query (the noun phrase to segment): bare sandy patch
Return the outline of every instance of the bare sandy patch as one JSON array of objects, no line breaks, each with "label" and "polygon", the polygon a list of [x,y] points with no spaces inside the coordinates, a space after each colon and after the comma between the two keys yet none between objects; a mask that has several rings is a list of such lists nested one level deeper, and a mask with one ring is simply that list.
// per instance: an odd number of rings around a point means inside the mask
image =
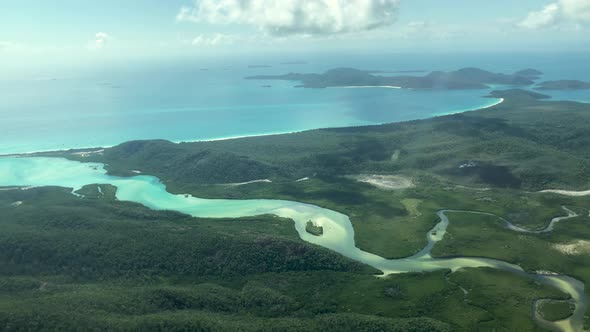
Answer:
[{"label": "bare sandy patch", "polygon": [[231,186],[231,187],[247,185],[257,183],[272,183],[272,181],[268,179],[260,179],[258,180],[254,180],[245,182],[237,183],[231,183],[223,184],[221,185],[227,186]]},{"label": "bare sandy patch", "polygon": [[350,177],[360,182],[366,183],[383,190],[397,190],[411,188],[415,186],[415,185],[411,179],[407,177],[399,175],[385,175],[365,174],[354,176]]},{"label": "bare sandy patch", "polygon": [[71,154],[74,155],[79,156],[85,158],[86,158],[93,155],[103,155],[105,150],[103,149],[98,149],[100,150],[87,151],[79,152],[75,152]]},{"label": "bare sandy patch", "polygon": [[558,251],[567,255],[572,255],[570,256],[586,254],[590,253],[590,241],[582,240],[578,240],[568,244],[555,244],[551,247]]},{"label": "bare sandy patch", "polygon": [[422,200],[416,199],[402,199],[401,202],[409,213],[410,218],[415,219],[421,216],[423,214],[419,211],[418,207],[422,202]]}]

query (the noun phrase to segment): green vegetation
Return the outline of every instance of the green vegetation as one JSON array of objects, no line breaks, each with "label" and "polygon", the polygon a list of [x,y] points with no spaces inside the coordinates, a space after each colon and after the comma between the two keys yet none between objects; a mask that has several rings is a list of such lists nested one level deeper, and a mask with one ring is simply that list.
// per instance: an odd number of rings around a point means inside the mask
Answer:
[{"label": "green vegetation", "polygon": [[[136,204],[121,202],[105,197],[77,197],[70,194],[67,188],[47,188],[0,191],[0,227],[0,264],[4,267],[0,272],[0,330],[48,330],[209,330],[362,331],[469,331],[475,326],[492,321],[503,327],[509,313],[500,311],[494,312],[466,302],[455,276],[447,271],[423,274],[405,274],[376,279],[372,274],[376,272],[321,248],[304,243],[298,238],[291,221],[272,217],[211,220],[191,218],[177,213],[151,210]],[[520,281],[524,307],[528,294],[559,299],[564,297],[552,288]],[[488,270],[466,270],[484,282],[492,283],[498,276]],[[15,199],[26,203],[17,207],[10,205]],[[505,299],[498,297],[495,304],[500,307]],[[97,192],[90,185],[82,191]],[[522,330],[534,330],[530,322]]]},{"label": "green vegetation", "polygon": [[102,185],[96,184],[87,185],[75,192],[75,194],[88,198],[100,199],[101,198],[108,199],[112,200],[116,198],[116,194],[117,188],[111,185],[101,184]]},{"label": "green vegetation", "polygon": [[315,225],[312,221],[308,221],[306,224],[306,231],[311,234],[317,236],[321,236],[323,233],[323,228],[324,227]]},{"label": "green vegetation", "polygon": [[[427,243],[424,235],[437,222],[435,212],[443,208],[491,212],[530,229],[543,228],[550,218],[561,214],[560,206],[569,200],[545,195],[531,197],[521,192],[553,188],[583,190],[590,186],[590,133],[585,126],[590,120],[587,104],[542,101],[545,95],[517,90],[492,92],[493,97],[507,99],[504,103],[490,109],[425,120],[378,126],[317,130],[294,134],[247,138],[234,140],[177,144],[164,141],[143,141],[129,142],[86,158],[66,153],[49,154],[87,161],[104,162],[111,174],[129,176],[137,169],[160,178],[171,192],[211,198],[265,198],[294,200],[318,205],[347,214],[353,223],[357,243],[360,248],[389,258],[409,256],[419,251]],[[354,181],[345,177],[356,174],[400,174],[410,177],[419,186],[410,189],[387,192]],[[211,184],[245,182],[269,177],[274,183],[260,183],[231,188]],[[423,200],[419,207],[421,215],[414,218],[413,212],[401,203],[405,199]],[[309,181],[294,182],[302,177],[313,177]],[[459,167],[471,163],[473,167]],[[399,156],[393,161],[391,155]]]},{"label": "green vegetation", "polygon": [[[241,275],[251,273],[324,270],[347,271],[363,271],[364,267],[327,250],[306,244],[300,241],[291,221],[274,217],[244,218],[240,220],[197,220],[175,212],[152,211],[140,205],[109,200],[83,199],[70,195],[67,189],[47,189],[1,192],[0,204],[4,231],[0,235],[0,255],[5,275],[36,274],[67,274],[74,278],[90,279],[140,277],[150,277],[156,275],[167,275],[171,277],[193,277],[212,274],[223,276]],[[15,201],[24,201],[21,206],[15,207],[10,204]]]},{"label": "green vegetation", "polygon": [[590,274],[584,266],[590,265],[590,257],[582,252],[575,254],[569,254],[559,249],[559,244],[568,244],[573,241],[582,240],[586,241],[590,240],[589,217],[579,217],[564,221],[556,225],[553,232],[541,234],[524,234],[505,229],[502,221],[495,217],[464,213],[448,213],[451,222],[445,237],[432,251],[433,256],[442,257],[463,255],[495,258],[520,265],[528,271],[547,270],[573,276],[586,282],[590,282]]},{"label": "green vegetation", "polygon": [[[537,329],[530,318],[532,312],[531,305],[538,298],[545,297],[546,288],[532,280],[519,278],[510,273],[491,269],[481,269],[477,270],[465,269],[451,275],[449,279],[461,285],[467,290],[466,301],[473,306],[484,308],[494,317],[503,317],[503,321],[498,321],[493,318],[480,324],[478,330],[495,331],[501,330],[518,331],[529,331]],[[565,299],[562,294],[554,293],[550,297]]]},{"label": "green vegetation", "polygon": [[[232,183],[268,178],[276,182],[292,182],[300,178],[316,176],[323,179],[353,174],[391,174],[421,171],[441,176],[461,185],[501,187],[534,191],[550,188],[581,189],[589,186],[590,152],[586,147],[590,144],[590,134],[585,125],[590,119],[587,105],[578,103],[541,101],[542,95],[515,90],[492,93],[494,97],[506,98],[505,102],[490,109],[418,121],[378,126],[317,130],[294,134],[256,137],[234,140],[177,144],[164,141],[138,141],[125,143],[105,151],[104,155],[92,155],[86,158],[67,153],[49,154],[65,156],[69,158],[107,163],[109,172],[118,175],[134,175],[131,171],[137,169],[160,178],[175,192],[200,192],[205,184]],[[391,156],[400,151],[398,160],[392,161]],[[459,167],[473,161],[474,167]]]},{"label": "green vegetation", "polygon": [[[341,330],[407,330],[409,325],[419,330],[536,330],[531,317],[531,303],[540,298],[567,299],[553,289],[504,272],[470,268],[450,275],[447,271],[424,274],[409,274],[380,279],[371,276],[372,270],[317,247],[300,242],[291,221],[268,216],[235,220],[199,220],[171,212],[158,212],[114,200],[116,188],[94,184],[76,192],[84,197],[73,197],[67,190],[53,188],[22,191],[0,191],[0,223],[0,264],[6,267],[0,278],[0,326],[26,326],[34,330],[44,320],[65,321],[56,310],[72,302],[72,324],[107,329],[222,329]],[[489,212],[530,230],[544,229],[552,218],[565,214],[561,206],[569,207],[581,216],[558,223],[552,233],[524,234],[506,229],[499,217],[451,212],[448,233],[432,252],[435,257],[462,256],[490,257],[518,264],[528,271],[545,270],[570,275],[590,285],[590,258],[589,198],[533,193],[545,189],[587,190],[590,186],[590,110],[588,104],[544,101],[545,95],[517,90],[494,92],[490,97],[505,98],[505,102],[490,109],[418,121],[378,126],[317,130],[300,133],[222,141],[174,144],[166,141],[132,141],[86,157],[65,152],[42,154],[108,164],[107,169],[113,175],[133,176],[135,169],[162,179],[170,192],[212,198],[264,198],[293,200],[325,207],[348,215],[354,227],[357,247],[387,258],[409,257],[427,244],[425,234],[439,221],[435,213],[442,209]],[[386,191],[352,179],[359,174],[400,175],[411,179],[416,187]],[[565,316],[564,305],[548,305],[542,312],[550,318]],[[273,183],[255,183],[236,187],[218,186],[267,178]]]},{"label": "green vegetation", "polygon": [[542,301],[538,310],[542,317],[547,320],[552,321],[557,321],[565,319],[571,316],[575,308],[575,305],[568,301],[556,301],[550,300],[548,301]]}]

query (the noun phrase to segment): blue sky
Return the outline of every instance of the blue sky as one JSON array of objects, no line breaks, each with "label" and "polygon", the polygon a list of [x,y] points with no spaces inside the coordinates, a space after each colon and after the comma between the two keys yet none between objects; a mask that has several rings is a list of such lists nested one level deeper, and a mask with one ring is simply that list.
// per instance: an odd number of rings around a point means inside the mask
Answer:
[{"label": "blue sky", "polygon": [[104,58],[119,58],[233,54],[251,54],[273,52],[327,52],[342,51],[395,52],[436,51],[446,52],[461,51],[587,51],[590,43],[590,0],[296,0],[99,0],[91,1],[69,0],[0,0],[0,59],[4,66],[29,62],[46,63],[53,61],[91,61]]}]

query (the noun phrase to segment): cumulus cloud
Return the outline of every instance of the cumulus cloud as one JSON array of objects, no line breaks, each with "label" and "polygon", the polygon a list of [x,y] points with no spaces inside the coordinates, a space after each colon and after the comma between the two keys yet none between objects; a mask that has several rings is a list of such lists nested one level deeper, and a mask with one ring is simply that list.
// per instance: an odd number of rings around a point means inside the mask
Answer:
[{"label": "cumulus cloud", "polygon": [[546,5],[543,9],[529,13],[525,19],[518,23],[518,26],[522,28],[535,29],[553,27],[563,23],[583,24],[590,23],[590,0],[560,0],[556,2]]},{"label": "cumulus cloud", "polygon": [[94,41],[90,42],[88,46],[90,50],[98,50],[103,49],[111,38],[112,37],[108,34],[103,32],[99,32],[95,34],[95,38]]},{"label": "cumulus cloud", "polygon": [[400,0],[196,0],[193,6],[181,8],[177,16],[178,21],[204,22],[215,24],[243,24],[255,26],[272,35],[316,35],[366,31],[393,24]]},{"label": "cumulus cloud", "polygon": [[521,21],[518,25],[523,28],[527,28],[532,29],[541,28],[551,26],[556,24],[560,18],[560,14],[561,8],[556,2],[555,4],[550,4],[544,7],[542,10],[529,13],[525,19]]},{"label": "cumulus cloud", "polygon": [[590,0],[561,0],[563,11],[566,17],[569,17],[579,21],[590,22]]}]

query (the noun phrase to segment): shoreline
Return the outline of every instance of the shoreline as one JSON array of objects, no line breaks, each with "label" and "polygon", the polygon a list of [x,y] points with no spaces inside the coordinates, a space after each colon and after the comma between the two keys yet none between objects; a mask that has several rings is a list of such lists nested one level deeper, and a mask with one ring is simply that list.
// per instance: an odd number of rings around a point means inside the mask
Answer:
[{"label": "shoreline", "polygon": [[403,89],[403,87],[397,86],[330,86],[326,88],[346,88],[350,89],[359,88],[378,88],[395,89]]},{"label": "shoreline", "polygon": [[456,111],[454,111],[450,113],[438,113],[433,115],[432,117],[438,117],[442,116],[458,114],[475,111],[483,110],[491,108],[501,104],[505,102],[505,98],[494,98],[499,100],[498,101],[492,104],[485,106],[484,106],[477,108],[471,109],[467,109]]},{"label": "shoreline", "polygon": [[[407,121],[399,121],[395,122],[389,122],[369,124],[350,125],[339,127],[329,127],[305,129],[281,132],[257,134],[251,134],[214,138],[179,140],[167,140],[176,144],[189,143],[212,142],[240,139],[261,137],[270,136],[295,134],[313,130],[317,130],[339,128],[349,128],[369,126],[378,126],[396,123],[402,123]],[[98,150],[111,148],[129,141],[155,140],[159,138],[153,138],[151,139],[135,139],[121,142],[117,144],[91,147],[75,147],[64,149],[51,149],[21,152],[8,153],[4,154],[0,153],[0,157],[11,157],[28,156],[46,153],[68,152],[77,153],[84,151],[92,152]],[[473,111],[484,110],[498,105],[504,102],[505,98],[498,98],[497,102],[493,104],[481,107],[471,109],[454,111],[447,113],[441,113],[433,114],[428,117],[415,120],[425,120],[442,116],[457,114]],[[385,87],[381,86],[359,87],[354,86],[350,88],[386,88],[397,89],[397,87]],[[335,87],[338,88],[348,88],[350,87]]]}]

